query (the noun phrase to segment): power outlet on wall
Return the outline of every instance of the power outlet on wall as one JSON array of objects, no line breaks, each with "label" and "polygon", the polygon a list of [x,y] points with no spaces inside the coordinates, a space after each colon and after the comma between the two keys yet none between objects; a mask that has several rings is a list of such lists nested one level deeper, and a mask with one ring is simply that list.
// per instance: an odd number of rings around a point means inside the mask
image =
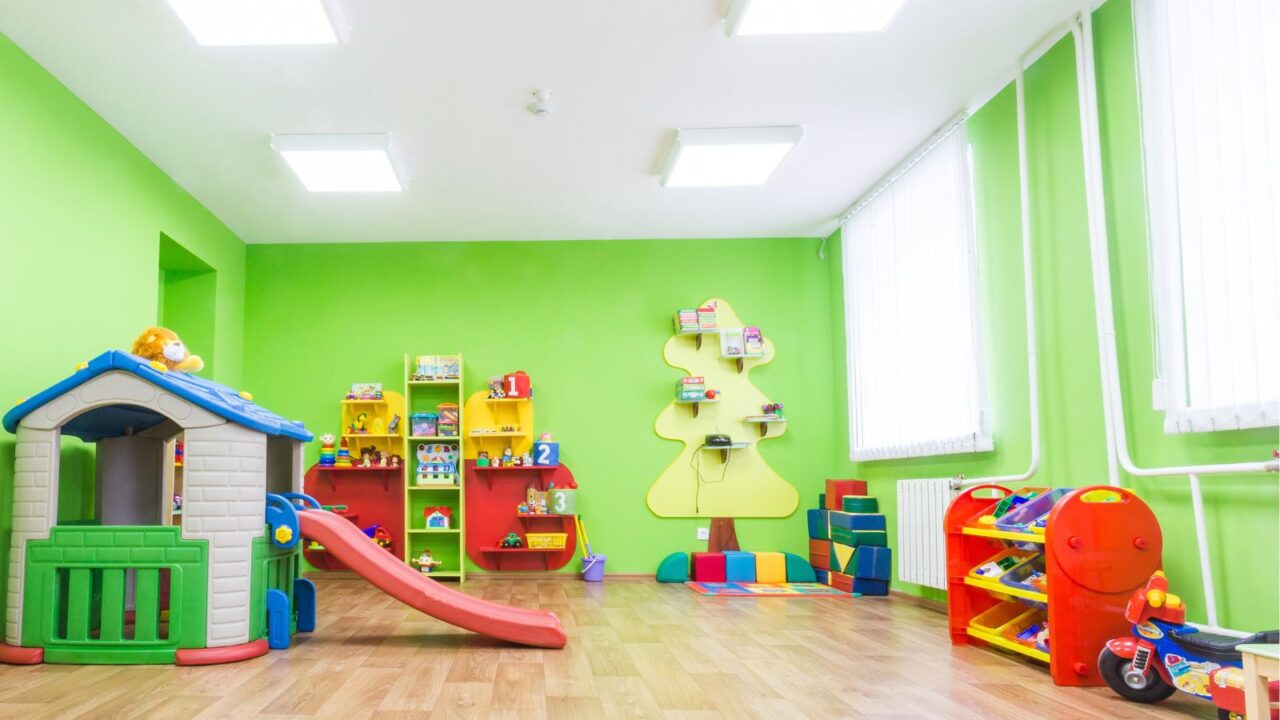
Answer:
[{"label": "power outlet on wall", "polygon": [[710,534],[710,528],[701,527],[696,529],[696,536],[697,540],[702,541],[708,541]]}]

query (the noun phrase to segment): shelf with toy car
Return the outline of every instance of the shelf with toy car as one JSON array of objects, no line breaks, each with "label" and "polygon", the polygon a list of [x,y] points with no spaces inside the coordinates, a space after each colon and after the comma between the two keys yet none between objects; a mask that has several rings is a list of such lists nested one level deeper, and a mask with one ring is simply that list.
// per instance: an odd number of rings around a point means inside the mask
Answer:
[{"label": "shelf with toy car", "polygon": [[[1057,685],[1102,685],[1095,661],[1107,640],[1124,631],[1122,612],[1130,594],[1161,564],[1162,536],[1153,512],[1134,494],[1124,489],[1108,487],[1070,489],[1026,488],[1014,490],[994,485],[982,485],[965,490],[951,502],[944,519],[947,553],[947,599],[951,642],[956,645],[981,643],[1048,663],[1051,677]],[[1052,642],[1046,642],[1048,627],[1053,629]]]},{"label": "shelf with toy car", "polygon": [[465,580],[464,538],[468,532],[464,480],[461,465],[467,442],[462,431],[463,359],[460,354],[404,356],[404,376],[408,432],[405,441],[406,466],[404,484],[405,539],[403,561],[429,577]]}]

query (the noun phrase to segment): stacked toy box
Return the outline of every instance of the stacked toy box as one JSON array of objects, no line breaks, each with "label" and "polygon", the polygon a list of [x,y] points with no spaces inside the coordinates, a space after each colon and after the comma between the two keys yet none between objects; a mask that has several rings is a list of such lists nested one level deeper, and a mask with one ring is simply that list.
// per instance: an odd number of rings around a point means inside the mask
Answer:
[{"label": "stacked toy box", "polygon": [[877,499],[867,495],[866,482],[858,480],[827,480],[825,493],[819,497],[819,508],[808,510],[810,564],[814,567],[819,581],[836,588],[865,595],[887,595],[891,571],[891,551],[888,547],[885,516],[879,512]]}]

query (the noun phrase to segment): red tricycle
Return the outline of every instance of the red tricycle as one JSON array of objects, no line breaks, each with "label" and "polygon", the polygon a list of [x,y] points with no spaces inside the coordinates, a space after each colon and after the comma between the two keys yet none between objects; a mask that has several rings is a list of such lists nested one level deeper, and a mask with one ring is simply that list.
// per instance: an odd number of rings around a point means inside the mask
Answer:
[{"label": "red tricycle", "polygon": [[[1244,718],[1244,699],[1241,655],[1237,645],[1280,642],[1280,631],[1262,632],[1243,638],[1207,633],[1185,623],[1185,606],[1179,596],[1168,593],[1168,581],[1163,572],[1158,571],[1129,599],[1124,617],[1133,625],[1133,635],[1109,640],[1099,656],[1098,666],[1101,676],[1114,691],[1130,700],[1146,703],[1160,702],[1177,690],[1212,701],[1218,708],[1219,718]],[[1277,696],[1277,683],[1271,683],[1272,700]],[[1272,710],[1271,719],[1277,719],[1277,710]]]}]

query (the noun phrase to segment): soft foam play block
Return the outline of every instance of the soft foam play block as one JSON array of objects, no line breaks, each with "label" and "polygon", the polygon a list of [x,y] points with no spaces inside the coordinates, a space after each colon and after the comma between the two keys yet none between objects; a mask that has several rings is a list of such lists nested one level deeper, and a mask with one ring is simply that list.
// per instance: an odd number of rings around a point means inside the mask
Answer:
[{"label": "soft foam play block", "polygon": [[826,484],[825,500],[824,507],[830,510],[843,510],[842,499],[845,495],[866,495],[867,487],[865,481],[857,480],[841,480],[827,479]]},{"label": "soft foam play block", "polygon": [[818,496],[818,501],[817,506],[820,508],[827,508],[826,501],[826,494],[821,492]]},{"label": "soft foam play block", "polygon": [[815,540],[811,539],[809,542],[809,562],[814,568],[823,569],[829,569],[830,565],[830,541],[824,540]]},{"label": "soft foam play block", "polygon": [[756,561],[753,553],[741,551],[724,551],[727,582],[745,582],[752,583],[756,582]]},{"label": "soft foam play block", "polygon": [[721,553],[695,552],[693,556],[693,580],[699,582],[726,582],[726,572],[725,555]]},{"label": "soft foam play block", "polygon": [[855,554],[854,570],[853,575],[859,579],[863,579],[887,581],[891,579],[891,548],[867,546],[859,548]]},{"label": "soft foam play block", "polygon": [[829,539],[828,524],[828,515],[829,511],[825,509],[810,509],[807,511],[809,534],[810,539]]},{"label": "soft foam play block", "polygon": [[841,498],[841,505],[838,509],[848,513],[878,513],[879,511],[877,498],[872,497],[868,497],[861,493],[851,493]]},{"label": "soft foam play block", "polygon": [[789,553],[784,553],[785,561],[785,569],[786,581],[790,583],[811,583],[816,581],[813,567],[803,558],[797,555]]},{"label": "soft foam play block", "polygon": [[657,582],[682,583],[687,581],[689,576],[689,556],[681,551],[669,555],[660,563],[657,573]]},{"label": "soft foam play block", "polygon": [[828,584],[832,587],[848,592],[853,592],[853,586],[854,580],[852,576],[834,571],[829,571],[829,577]]},{"label": "soft foam play block", "polygon": [[816,582],[823,584],[829,584],[829,574],[827,570],[823,569],[815,569]]},{"label": "soft foam play block", "polygon": [[759,552],[755,554],[756,566],[756,583],[782,583],[787,582],[785,555],[779,552]]},{"label": "soft foam play block", "polygon": [[852,582],[851,591],[868,596],[883,596],[888,595],[888,582],[881,580],[855,578]]},{"label": "soft foam play block", "polygon": [[887,535],[884,531],[860,530],[849,530],[844,528],[832,527],[832,539],[833,543],[845,544],[853,547],[868,546],[887,547]]},{"label": "soft foam play block", "polygon": [[842,543],[833,541],[831,544],[831,551],[829,555],[829,562],[828,569],[834,572],[847,572],[851,569],[855,548],[852,546]]},{"label": "soft foam play block", "polygon": [[840,511],[826,511],[829,519],[829,528],[843,528],[851,530],[886,530],[885,516],[880,514],[874,514],[852,513]]}]

